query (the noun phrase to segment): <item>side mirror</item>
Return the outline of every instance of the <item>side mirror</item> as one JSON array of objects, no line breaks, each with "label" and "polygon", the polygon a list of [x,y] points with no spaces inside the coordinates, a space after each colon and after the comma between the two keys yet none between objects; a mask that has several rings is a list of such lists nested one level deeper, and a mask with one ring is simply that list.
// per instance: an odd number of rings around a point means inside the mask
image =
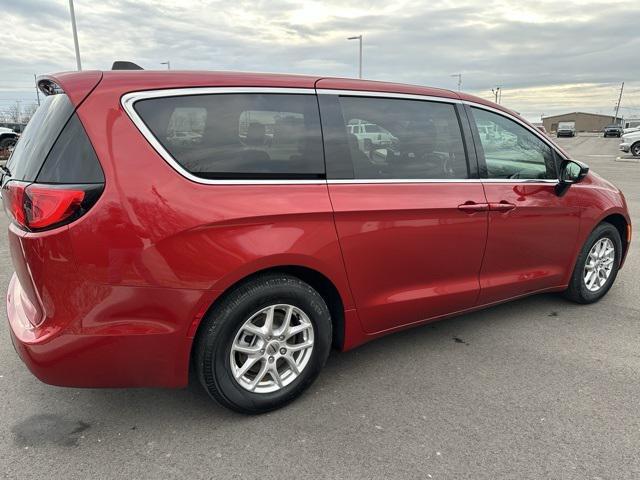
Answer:
[{"label": "side mirror", "polygon": [[570,185],[581,182],[585,178],[589,171],[589,167],[584,163],[574,160],[563,160],[559,172],[559,182],[556,191],[558,195],[563,195]]}]

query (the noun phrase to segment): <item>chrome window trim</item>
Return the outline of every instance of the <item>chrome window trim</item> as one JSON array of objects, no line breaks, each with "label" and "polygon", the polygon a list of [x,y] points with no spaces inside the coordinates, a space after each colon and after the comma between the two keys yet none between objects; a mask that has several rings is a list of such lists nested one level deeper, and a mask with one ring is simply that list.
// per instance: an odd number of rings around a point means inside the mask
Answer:
[{"label": "chrome window trim", "polygon": [[317,89],[317,95],[331,95],[354,96],[386,98],[391,98],[428,101],[434,101],[442,103],[457,104],[463,103],[463,101],[459,99],[447,97],[432,96],[415,94],[410,94],[387,92],[353,90],[331,89]]},{"label": "chrome window trim", "polygon": [[302,94],[311,95],[340,95],[418,100],[452,104],[463,104],[493,112],[514,121],[538,137],[562,158],[567,159],[543,134],[507,112],[482,104],[467,100],[445,97],[387,92],[352,90],[275,87],[185,87],[177,88],[137,91],[126,93],[121,98],[121,106],[146,140],[167,163],[182,176],[196,183],[212,185],[256,185],[355,184],[390,184],[431,183],[528,183],[554,184],[559,183],[557,179],[393,179],[244,179],[205,179],[192,174],[178,163],[156,138],[135,110],[134,105],[137,101],[146,99],[213,94],[240,93]]},{"label": "chrome window trim", "polygon": [[134,105],[137,101],[142,100],[156,98],[175,97],[214,94],[243,93],[306,94],[315,96],[315,89],[311,88],[247,87],[196,87],[194,88],[179,88],[130,92],[125,94],[121,98],[121,104],[124,110],[143,136],[162,158],[175,170],[184,177],[196,183],[212,185],[264,185],[297,184],[326,184],[326,180],[322,179],[209,179],[196,176],[184,168],[160,143],[135,110]]},{"label": "chrome window trim", "polygon": [[411,184],[434,183],[506,183],[529,184],[556,184],[560,181],[553,179],[330,179],[326,181],[329,184]]}]

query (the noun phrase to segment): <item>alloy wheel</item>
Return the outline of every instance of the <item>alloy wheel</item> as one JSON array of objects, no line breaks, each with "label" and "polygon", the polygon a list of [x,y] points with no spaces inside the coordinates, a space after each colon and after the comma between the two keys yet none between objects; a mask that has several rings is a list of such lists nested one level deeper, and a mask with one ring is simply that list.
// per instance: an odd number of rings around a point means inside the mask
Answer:
[{"label": "alloy wheel", "polygon": [[594,244],[589,252],[584,268],[583,279],[585,285],[588,290],[592,292],[596,292],[604,286],[612,273],[615,260],[615,247],[611,239],[605,237],[600,239]]},{"label": "alloy wheel", "polygon": [[284,388],[298,378],[310,360],[314,344],[314,328],[307,314],[296,306],[285,304],[274,304],[261,309],[244,322],[238,331],[231,346],[230,359],[233,377],[239,385],[250,392],[259,393],[272,393]]}]

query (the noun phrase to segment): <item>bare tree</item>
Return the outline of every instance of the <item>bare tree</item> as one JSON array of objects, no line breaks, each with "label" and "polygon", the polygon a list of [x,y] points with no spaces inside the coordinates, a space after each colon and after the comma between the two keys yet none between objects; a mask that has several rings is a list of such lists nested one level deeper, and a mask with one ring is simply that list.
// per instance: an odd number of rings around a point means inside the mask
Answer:
[{"label": "bare tree", "polygon": [[28,123],[29,121],[36,111],[38,107],[39,106],[35,103],[31,103],[26,105],[22,111],[21,119],[22,123]]},{"label": "bare tree", "polygon": [[21,115],[20,103],[16,102],[15,104],[9,105],[6,109],[6,118],[7,116],[9,122],[16,123],[20,123]]}]

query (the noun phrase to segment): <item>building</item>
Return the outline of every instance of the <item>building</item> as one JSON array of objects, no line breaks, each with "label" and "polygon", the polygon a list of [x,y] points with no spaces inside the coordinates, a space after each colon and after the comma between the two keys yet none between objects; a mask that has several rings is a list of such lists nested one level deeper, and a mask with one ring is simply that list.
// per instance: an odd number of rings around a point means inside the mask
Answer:
[{"label": "building", "polygon": [[564,114],[551,116],[542,118],[543,125],[548,132],[556,132],[559,122],[574,122],[576,131],[589,132],[599,132],[603,130],[605,126],[616,123],[621,123],[622,119],[613,116],[580,112],[573,112]]},{"label": "building", "polygon": [[623,126],[625,128],[630,128],[639,127],[640,125],[640,118],[631,118],[627,119],[624,119]]}]

